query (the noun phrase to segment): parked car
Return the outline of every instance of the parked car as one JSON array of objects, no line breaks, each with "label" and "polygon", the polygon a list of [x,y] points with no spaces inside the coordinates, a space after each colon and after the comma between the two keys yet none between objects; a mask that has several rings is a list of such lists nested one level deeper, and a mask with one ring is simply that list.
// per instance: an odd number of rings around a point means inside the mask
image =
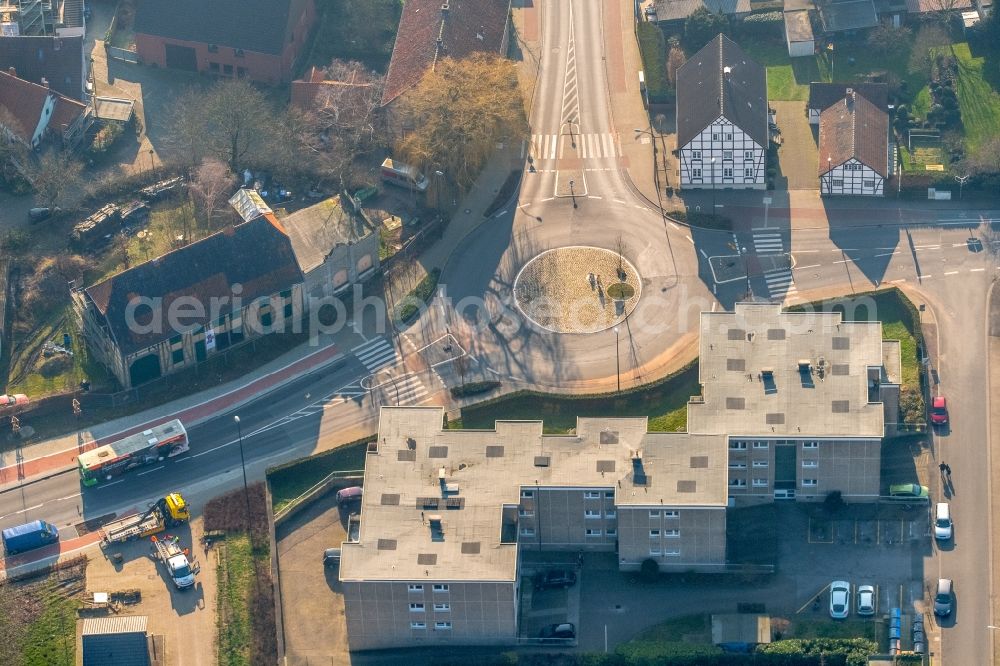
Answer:
[{"label": "parked car", "polygon": [[871,616],[875,614],[875,588],[871,585],[859,585],[857,592],[857,614],[860,616]]},{"label": "parked car", "polygon": [[21,406],[27,405],[29,402],[29,398],[24,394],[2,394],[0,397],[0,408],[8,407]]},{"label": "parked car", "polygon": [[903,499],[908,499],[927,500],[929,496],[929,491],[927,487],[918,484],[908,483],[902,484],[894,484],[890,486],[889,493],[891,497]]},{"label": "parked car", "polygon": [[45,220],[52,216],[61,212],[61,209],[57,207],[53,208],[47,207],[37,207],[29,209],[28,213],[30,223],[37,223]]},{"label": "parked car", "polygon": [[363,495],[363,489],[359,486],[353,486],[339,490],[336,495],[336,498],[338,505],[343,505],[352,502],[360,502]]},{"label": "parked car", "polygon": [[930,420],[933,425],[943,425],[947,424],[949,419],[947,405],[947,399],[943,396],[934,396],[932,400],[930,412]]},{"label": "parked car", "polygon": [[934,601],[934,615],[942,617],[947,617],[952,613],[953,605],[953,581],[950,579],[938,579]]},{"label": "parked car", "polygon": [[535,575],[534,580],[534,585],[535,589],[563,588],[567,588],[575,584],[576,580],[576,573],[570,570],[549,570]]},{"label": "parked car", "polygon": [[575,625],[571,623],[559,623],[546,626],[539,632],[539,638],[575,639]]},{"label": "parked car", "polygon": [[844,619],[848,617],[851,603],[851,590],[850,583],[845,581],[833,581],[830,587],[830,616],[834,619]]},{"label": "parked car", "polygon": [[934,537],[940,541],[946,541],[952,538],[953,534],[953,523],[950,514],[950,505],[947,503],[937,503],[935,509]]}]

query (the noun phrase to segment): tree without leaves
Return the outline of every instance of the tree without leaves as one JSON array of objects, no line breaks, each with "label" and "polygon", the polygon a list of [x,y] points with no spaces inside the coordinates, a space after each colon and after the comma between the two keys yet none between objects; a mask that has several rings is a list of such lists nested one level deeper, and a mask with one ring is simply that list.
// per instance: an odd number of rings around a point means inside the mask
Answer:
[{"label": "tree without leaves", "polygon": [[686,62],[686,57],[683,50],[679,45],[671,44],[669,48],[666,65],[666,73],[668,81],[672,86],[676,86],[676,80],[677,72],[682,65]]},{"label": "tree without leaves", "polygon": [[912,45],[908,65],[908,71],[912,73],[922,73],[929,77],[934,63],[934,50],[949,45],[950,40],[946,32],[938,23],[928,23],[921,26],[917,33]]},{"label": "tree without leaves", "polygon": [[65,206],[67,195],[82,184],[82,164],[66,152],[48,151],[27,167],[27,176],[34,189],[37,201],[43,205],[51,208],[60,205]]},{"label": "tree without leaves", "polygon": [[517,143],[528,136],[528,127],[518,84],[515,63],[489,54],[478,53],[462,60],[446,58],[427,74],[418,86],[404,95],[400,101],[398,111],[404,126],[413,128],[398,142],[397,151],[406,162],[426,170],[442,170],[450,181],[462,189],[470,187],[499,142]]},{"label": "tree without leaves", "polygon": [[28,155],[28,148],[16,138],[24,136],[24,132],[18,120],[6,106],[0,105],[0,172],[5,179],[22,170]]},{"label": "tree without leaves", "polygon": [[337,181],[341,191],[353,183],[355,161],[361,156],[383,146],[385,134],[384,117],[379,111],[384,81],[377,73],[369,71],[360,63],[334,60],[326,69],[328,84],[323,86],[316,96],[310,109],[306,110],[300,123],[299,140],[307,152],[313,156],[314,164],[320,173]]},{"label": "tree without leaves", "polygon": [[245,80],[221,80],[206,91],[189,91],[178,98],[170,112],[170,135],[172,143],[188,152],[192,164],[198,164],[203,155],[210,155],[227,163],[234,173],[247,163],[263,164],[271,160],[269,152],[277,147],[281,117],[262,93]]},{"label": "tree without leaves", "polygon": [[209,230],[213,230],[212,221],[214,216],[227,201],[235,180],[235,176],[226,164],[214,158],[205,158],[193,174],[189,186],[189,192],[193,201],[204,217],[206,226]]},{"label": "tree without leaves", "polygon": [[912,34],[908,26],[893,26],[891,22],[881,22],[876,27],[872,28],[866,41],[867,46],[874,52],[885,56],[902,52],[910,42]]}]

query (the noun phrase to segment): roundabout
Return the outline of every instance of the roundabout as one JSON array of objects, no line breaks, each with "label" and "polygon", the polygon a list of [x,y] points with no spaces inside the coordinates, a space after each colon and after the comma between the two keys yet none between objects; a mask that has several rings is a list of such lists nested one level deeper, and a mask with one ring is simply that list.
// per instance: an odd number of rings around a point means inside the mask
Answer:
[{"label": "roundabout", "polygon": [[632,264],[620,254],[603,248],[583,246],[570,246],[545,251],[531,259],[521,268],[514,281],[515,304],[525,317],[539,327],[551,332],[584,334],[598,332],[612,327],[626,318],[638,303],[641,291],[641,278]]}]

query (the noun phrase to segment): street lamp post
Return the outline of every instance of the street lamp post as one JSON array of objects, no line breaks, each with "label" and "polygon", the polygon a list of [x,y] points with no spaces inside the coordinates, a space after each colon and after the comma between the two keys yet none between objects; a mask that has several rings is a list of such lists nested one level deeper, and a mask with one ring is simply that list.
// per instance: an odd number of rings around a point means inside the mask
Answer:
[{"label": "street lamp post", "polygon": [[969,174],[962,176],[955,176],[955,180],[959,183],[960,187],[960,194],[959,198],[961,201],[963,191],[964,183],[969,179],[970,175]]},{"label": "street lamp post", "polygon": [[151,168],[151,174],[153,173],[155,169],[154,158],[154,149],[150,148],[148,152],[149,152]]},{"label": "street lamp post", "polygon": [[578,207],[577,203],[575,199],[575,193],[574,188],[575,182],[571,179],[569,182],[570,191],[574,210]]},{"label": "street lamp post", "polygon": [[828,184],[828,194],[832,196],[832,181],[833,183],[832,174],[832,157],[828,156],[827,163],[828,161],[828,169],[826,173]]},{"label": "street lamp post", "polygon": [[713,219],[717,219],[716,198],[715,167],[716,159],[714,156],[711,159],[711,171],[712,193],[712,203]]},{"label": "street lamp post", "polygon": [[618,325],[613,328],[616,338],[616,366],[617,388],[617,392],[619,395],[621,390],[620,379],[620,364],[619,341],[619,333],[620,331]]},{"label": "street lamp post", "polygon": [[238,429],[238,439],[244,488],[246,506],[247,526],[248,534],[250,538],[251,546],[253,546],[253,539],[251,519],[251,510],[246,471],[240,418],[237,414],[233,417]]},{"label": "street lamp post", "polygon": [[92,56],[89,60],[91,68],[90,72],[91,76],[93,91],[93,97],[96,98],[98,93],[97,90],[96,76],[96,72],[94,67],[95,61]]}]

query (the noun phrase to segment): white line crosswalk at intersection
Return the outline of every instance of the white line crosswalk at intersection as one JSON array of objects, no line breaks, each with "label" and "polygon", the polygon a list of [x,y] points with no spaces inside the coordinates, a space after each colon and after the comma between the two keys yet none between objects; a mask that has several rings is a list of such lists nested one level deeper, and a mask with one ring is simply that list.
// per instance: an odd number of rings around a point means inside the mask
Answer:
[{"label": "white line crosswalk at intersection", "polygon": [[585,159],[615,158],[620,156],[620,152],[613,134],[607,133],[594,133],[572,134],[536,134],[531,136],[530,153],[536,160],[550,160],[577,157]]},{"label": "white line crosswalk at intersection", "polygon": [[385,338],[379,337],[357,346],[351,350],[356,357],[366,368],[369,372],[373,373],[382,368],[393,364],[397,362],[398,358],[396,350]]},{"label": "white line crosswalk at intersection", "polygon": [[797,293],[792,273],[790,269],[783,269],[763,274],[769,291],[772,296],[779,295],[789,295]]},{"label": "white line crosswalk at intersection", "polygon": [[783,252],[783,245],[782,238],[780,233],[764,232],[754,232],[753,237],[754,245],[756,253],[760,255],[767,254],[779,254]]}]

